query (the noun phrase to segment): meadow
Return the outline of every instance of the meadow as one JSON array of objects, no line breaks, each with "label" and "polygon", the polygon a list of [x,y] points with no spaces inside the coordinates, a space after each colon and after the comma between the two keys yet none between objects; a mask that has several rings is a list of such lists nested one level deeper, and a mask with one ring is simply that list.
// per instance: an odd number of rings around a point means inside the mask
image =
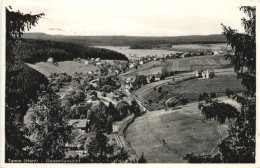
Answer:
[{"label": "meadow", "polygon": [[51,73],[63,73],[70,74],[75,72],[80,73],[87,73],[90,71],[94,71],[98,69],[98,67],[91,64],[85,65],[84,64],[84,59],[81,59],[81,63],[74,61],[62,61],[58,62],[58,65],[50,64],[52,63],[43,62],[39,62],[35,64],[31,64],[27,63],[30,67],[35,69],[46,76],[50,76]]},{"label": "meadow", "polygon": [[150,112],[144,115],[137,118],[129,127],[126,131],[126,139],[139,156],[143,152],[148,163],[160,163],[164,162],[169,163],[180,163],[184,162],[181,158],[188,153],[194,152],[203,153],[215,153],[217,150],[217,145],[223,138],[227,136],[228,123],[222,125],[218,125],[215,121],[206,121],[205,117],[200,112],[197,107],[197,103],[192,103],[185,106],[178,110],[172,110],[166,111],[162,110]]},{"label": "meadow", "polygon": [[[186,99],[190,102],[194,102],[198,101],[199,95],[205,92],[209,93],[215,92],[217,96],[224,96],[226,89],[230,89],[237,93],[244,91],[241,84],[241,80],[238,80],[232,68],[227,69],[219,69],[215,70],[216,77],[211,79],[202,79],[198,78],[185,81],[177,84],[173,84],[172,80],[168,79],[149,84],[144,86],[133,92],[137,96],[142,100],[145,100],[146,104],[150,101],[149,107],[155,110],[164,108],[165,106],[164,102],[168,99],[172,97],[180,97]],[[179,79],[180,80],[185,77],[191,76],[193,73],[184,73],[172,77],[175,78],[175,81]],[[160,87],[162,87],[162,90],[159,94],[158,89]],[[153,89],[156,88],[156,90]]]}]

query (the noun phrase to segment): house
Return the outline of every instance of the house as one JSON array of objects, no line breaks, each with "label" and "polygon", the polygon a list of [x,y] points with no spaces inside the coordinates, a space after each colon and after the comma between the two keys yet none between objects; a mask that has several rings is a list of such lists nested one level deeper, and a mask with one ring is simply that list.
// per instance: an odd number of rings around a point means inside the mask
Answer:
[{"label": "house", "polygon": [[48,63],[52,63],[53,64],[54,63],[54,59],[51,57],[50,56],[47,60]]},{"label": "house", "polygon": [[213,78],[215,77],[215,74],[213,69],[206,69],[208,70],[203,70],[202,73],[202,77],[206,79]]},{"label": "house", "polygon": [[80,130],[82,132],[87,132],[89,128],[88,129],[90,120],[86,119],[70,119],[68,124],[70,125],[74,125],[74,128]]},{"label": "house", "polygon": [[95,73],[93,71],[89,71],[88,74],[90,74],[90,75]]},{"label": "house", "polygon": [[113,72],[117,75],[119,75],[120,71],[117,69]]},{"label": "house", "polygon": [[74,59],[75,62],[81,63],[81,59],[79,58]]},{"label": "house", "polygon": [[219,52],[215,51],[212,53],[215,55],[219,55]]},{"label": "house", "polygon": [[95,61],[96,62],[100,62],[100,58],[96,58]]},{"label": "house", "polygon": [[134,64],[130,64],[129,67],[130,68],[134,68],[136,66]]},{"label": "house", "polygon": [[143,65],[144,63],[145,62],[141,61],[140,60],[139,65]]},{"label": "house", "polygon": [[102,65],[101,62],[97,62],[96,65],[97,66],[101,67],[100,66]]},{"label": "house", "polygon": [[198,77],[202,77],[202,71],[201,70],[197,70],[193,73],[195,73],[195,77],[200,78]]},{"label": "house", "polygon": [[89,64],[88,60],[87,62],[86,60],[84,63],[85,66]]},{"label": "house", "polygon": [[162,75],[163,74],[159,73],[155,75],[155,81],[160,81],[162,77]]},{"label": "house", "polygon": [[89,61],[94,62],[95,60],[95,58],[91,58],[91,60]]},{"label": "house", "polygon": [[132,79],[133,78],[128,77],[125,81],[128,85]]},{"label": "house", "polygon": [[97,95],[91,95],[90,97],[91,101],[97,101],[98,99]]}]

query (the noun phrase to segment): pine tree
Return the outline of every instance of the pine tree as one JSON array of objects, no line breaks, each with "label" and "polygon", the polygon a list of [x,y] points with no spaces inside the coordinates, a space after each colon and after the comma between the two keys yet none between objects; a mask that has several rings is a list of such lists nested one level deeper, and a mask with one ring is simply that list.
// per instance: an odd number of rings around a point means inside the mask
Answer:
[{"label": "pine tree", "polygon": [[187,154],[184,158],[187,162],[194,163],[215,163],[219,162],[226,163],[255,163],[255,151],[256,117],[256,34],[255,30],[256,12],[256,7],[243,6],[239,9],[247,15],[248,19],[244,18],[241,19],[246,33],[239,33],[235,30],[223,25],[224,35],[226,36],[228,43],[232,48],[234,52],[234,55],[227,55],[226,59],[231,61],[238,78],[242,80],[241,84],[243,85],[245,90],[242,96],[234,94],[234,92],[227,90],[227,95],[241,104],[241,109],[238,111],[227,104],[217,102],[219,101],[206,100],[206,104],[200,104],[199,106],[206,118],[210,119],[214,118],[221,123],[224,123],[227,118],[234,118],[234,121],[230,128],[228,137],[224,138],[218,146],[219,148],[219,152],[213,155],[207,154],[194,154],[196,153]]}]

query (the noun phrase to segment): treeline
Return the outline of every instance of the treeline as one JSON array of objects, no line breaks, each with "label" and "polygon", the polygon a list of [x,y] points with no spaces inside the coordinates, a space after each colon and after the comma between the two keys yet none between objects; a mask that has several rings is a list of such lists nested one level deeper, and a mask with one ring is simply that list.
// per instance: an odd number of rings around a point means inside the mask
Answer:
[{"label": "treeline", "polygon": [[113,51],[105,49],[89,47],[85,47],[80,45],[68,43],[53,41],[39,40],[27,39],[20,43],[19,45],[15,46],[14,50],[16,54],[16,59],[21,60],[28,63],[33,63],[42,61],[46,61],[50,57],[54,58],[55,61],[59,61],[72,60],[75,58],[86,58],[84,59],[97,58],[111,60],[128,60],[126,56],[120,53]]},{"label": "treeline", "polygon": [[93,46],[95,45],[100,46],[104,45],[123,46],[144,45],[144,44],[149,45],[169,44],[169,43],[173,45],[176,44],[185,44],[204,43],[202,44],[209,43],[226,43],[227,41],[225,36],[221,34],[207,35],[200,35],[186,36],[156,37],[134,36],[72,36],[54,35],[50,35],[42,33],[25,33],[22,38],[29,39],[35,39],[48,40],[66,42],[77,44],[84,46]]}]

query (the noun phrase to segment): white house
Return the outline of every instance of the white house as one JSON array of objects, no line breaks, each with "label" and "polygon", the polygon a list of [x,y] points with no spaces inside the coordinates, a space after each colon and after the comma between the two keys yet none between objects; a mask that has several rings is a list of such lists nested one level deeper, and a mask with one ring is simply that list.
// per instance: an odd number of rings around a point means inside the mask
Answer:
[{"label": "white house", "polygon": [[215,76],[214,70],[212,69],[206,69],[208,70],[203,70],[202,73],[202,77],[207,79],[211,78],[214,78]]},{"label": "white house", "polygon": [[162,77],[162,74],[159,73],[155,75],[155,81],[160,81]]},{"label": "white house", "polygon": [[97,66],[101,66],[102,65],[101,62],[97,62],[96,65]]},{"label": "white house", "polygon": [[130,68],[134,68],[136,66],[134,64],[130,64],[129,67]]},{"label": "white house", "polygon": [[85,66],[89,64],[88,60],[87,62],[86,60],[84,63]]},{"label": "white house", "polygon": [[54,63],[54,59],[51,57],[49,57],[47,61],[49,63]]},{"label": "white house", "polygon": [[214,51],[213,54],[215,55],[219,55],[219,52],[218,51]]},{"label": "white house", "polygon": [[202,71],[201,70],[196,70],[195,73],[194,71],[195,77],[200,78],[198,77],[202,77]]},{"label": "white house", "polygon": [[100,58],[96,58],[95,61],[96,62],[100,62]]},{"label": "white house", "polygon": [[141,61],[140,60],[139,65],[143,65],[144,63],[145,62]]}]

